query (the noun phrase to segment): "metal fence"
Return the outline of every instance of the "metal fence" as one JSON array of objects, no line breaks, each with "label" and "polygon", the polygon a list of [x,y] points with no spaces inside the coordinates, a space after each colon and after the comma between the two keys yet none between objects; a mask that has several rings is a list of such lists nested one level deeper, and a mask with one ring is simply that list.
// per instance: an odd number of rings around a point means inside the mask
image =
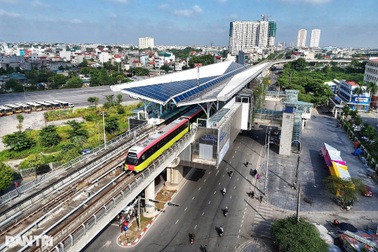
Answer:
[{"label": "metal fence", "polygon": [[27,183],[21,185],[17,188],[1,196],[0,197],[0,205],[4,204],[13,199],[37,186],[41,183],[47,181],[60,175],[73,167],[78,164],[84,162],[88,159],[93,157],[108,149],[113,147],[116,144],[120,142],[129,137],[133,137],[134,141],[140,136],[140,132],[148,123],[144,123],[123,134],[116,137],[106,143],[106,150],[105,148],[105,144],[102,144],[93,149],[91,154],[82,155],[64,164],[52,169],[50,172],[36,176],[36,168],[31,168],[20,170],[22,176],[27,174],[29,176],[35,176],[36,178]]}]

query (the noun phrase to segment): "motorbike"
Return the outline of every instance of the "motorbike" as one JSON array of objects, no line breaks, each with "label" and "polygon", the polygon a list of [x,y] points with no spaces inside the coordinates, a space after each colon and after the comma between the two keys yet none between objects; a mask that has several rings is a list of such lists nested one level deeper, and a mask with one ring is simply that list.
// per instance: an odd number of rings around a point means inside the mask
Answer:
[{"label": "motorbike", "polygon": [[229,177],[231,178],[233,174],[233,171],[229,171],[231,172],[228,172]]},{"label": "motorbike", "polygon": [[221,238],[224,232],[224,230],[222,226],[220,226],[219,229],[219,235]]},{"label": "motorbike", "polygon": [[228,207],[226,206],[223,211],[225,218],[227,216],[228,212]]},{"label": "motorbike", "polygon": [[223,196],[226,194],[226,188],[223,188],[223,190],[221,192]]},{"label": "motorbike", "polygon": [[190,243],[193,244],[194,244],[194,240],[195,236],[193,232],[191,235],[190,233]]}]

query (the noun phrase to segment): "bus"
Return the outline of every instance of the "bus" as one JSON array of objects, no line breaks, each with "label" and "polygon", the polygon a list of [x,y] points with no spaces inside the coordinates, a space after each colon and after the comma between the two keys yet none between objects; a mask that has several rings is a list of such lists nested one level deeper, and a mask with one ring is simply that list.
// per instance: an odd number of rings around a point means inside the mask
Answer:
[{"label": "bus", "polygon": [[36,103],[41,105],[43,110],[49,110],[53,109],[52,105],[49,103],[36,101]]},{"label": "bus", "polygon": [[4,106],[1,106],[0,104],[0,116],[4,116],[7,115],[7,110],[8,110],[10,109]]},{"label": "bus", "polygon": [[15,104],[5,104],[5,106],[11,108],[14,114],[15,113],[22,113],[23,111],[22,107]]},{"label": "bus", "polygon": [[41,111],[43,110],[42,105],[34,102],[28,102],[27,105],[29,105],[33,112],[34,111]]},{"label": "bus", "polygon": [[21,107],[23,111],[23,112],[28,113],[30,113],[32,111],[30,105],[20,103],[16,103],[16,105]]},{"label": "bus", "polygon": [[58,100],[54,100],[54,102],[60,103],[62,108],[72,108],[75,106],[71,103],[67,102]]},{"label": "bus", "polygon": [[60,109],[61,108],[61,104],[57,102],[53,101],[45,101],[43,102],[51,104],[51,108],[54,109]]},{"label": "bus", "polygon": [[5,106],[0,106],[1,108],[0,107],[1,114],[2,116],[7,115],[12,115],[14,113],[12,108]]}]

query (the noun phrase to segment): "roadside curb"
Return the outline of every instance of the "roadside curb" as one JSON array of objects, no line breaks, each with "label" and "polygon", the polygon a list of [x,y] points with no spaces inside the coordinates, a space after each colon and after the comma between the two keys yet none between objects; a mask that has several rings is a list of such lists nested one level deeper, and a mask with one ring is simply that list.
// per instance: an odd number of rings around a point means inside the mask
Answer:
[{"label": "roadside curb", "polygon": [[[147,232],[156,219],[159,217],[162,212],[164,212],[168,205],[168,203],[169,202],[165,203],[163,208],[156,216],[152,218],[148,225],[144,228],[142,232],[138,237],[138,238],[131,242],[125,242],[121,243],[120,241],[120,237],[125,234],[121,233],[117,238],[116,241],[118,246],[123,247],[130,247],[134,246],[141,240],[145,233],[147,233]],[[191,176],[193,173],[195,169],[191,169],[179,185],[175,193],[172,194],[168,201],[169,201],[173,200],[174,198],[180,190],[186,183],[187,182],[187,178]],[[130,228],[135,221],[135,220],[133,220],[130,224],[129,226]],[[161,191],[160,189],[159,193]]]}]

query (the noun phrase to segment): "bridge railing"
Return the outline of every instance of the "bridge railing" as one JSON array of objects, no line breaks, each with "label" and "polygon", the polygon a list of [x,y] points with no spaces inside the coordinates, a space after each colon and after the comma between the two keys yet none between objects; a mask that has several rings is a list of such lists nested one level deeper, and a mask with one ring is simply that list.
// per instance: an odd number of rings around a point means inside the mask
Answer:
[{"label": "bridge railing", "polygon": [[[35,168],[30,168],[29,170],[33,170],[33,174],[36,178],[27,183],[23,184],[16,188],[1,196],[0,197],[0,205],[4,204],[17,197],[25,193],[44,182],[50,180],[59,176],[68,170],[81,163],[85,163],[86,160],[95,156],[111,148],[116,144],[130,137],[136,138],[140,137],[140,131],[145,127],[147,123],[144,123],[121,135],[113,139],[106,144],[106,150],[104,143],[96,147],[91,154],[86,155],[82,155],[54,169],[50,172],[36,177]],[[24,171],[29,172],[31,171]]]},{"label": "bridge railing", "polygon": [[135,179],[113,195],[109,196],[107,201],[92,215],[82,222],[76,224],[76,228],[72,229],[74,231],[62,230],[65,236],[58,245],[55,246],[55,251],[76,251],[80,250],[88,243],[88,239],[92,239],[94,237],[122,210],[123,206],[128,204],[159,174],[166,168],[168,164],[172,162],[174,158],[178,156],[193,140],[194,135],[197,133],[197,127],[192,127],[194,128],[169,149],[165,152],[147,168],[142,173],[135,177]]}]

